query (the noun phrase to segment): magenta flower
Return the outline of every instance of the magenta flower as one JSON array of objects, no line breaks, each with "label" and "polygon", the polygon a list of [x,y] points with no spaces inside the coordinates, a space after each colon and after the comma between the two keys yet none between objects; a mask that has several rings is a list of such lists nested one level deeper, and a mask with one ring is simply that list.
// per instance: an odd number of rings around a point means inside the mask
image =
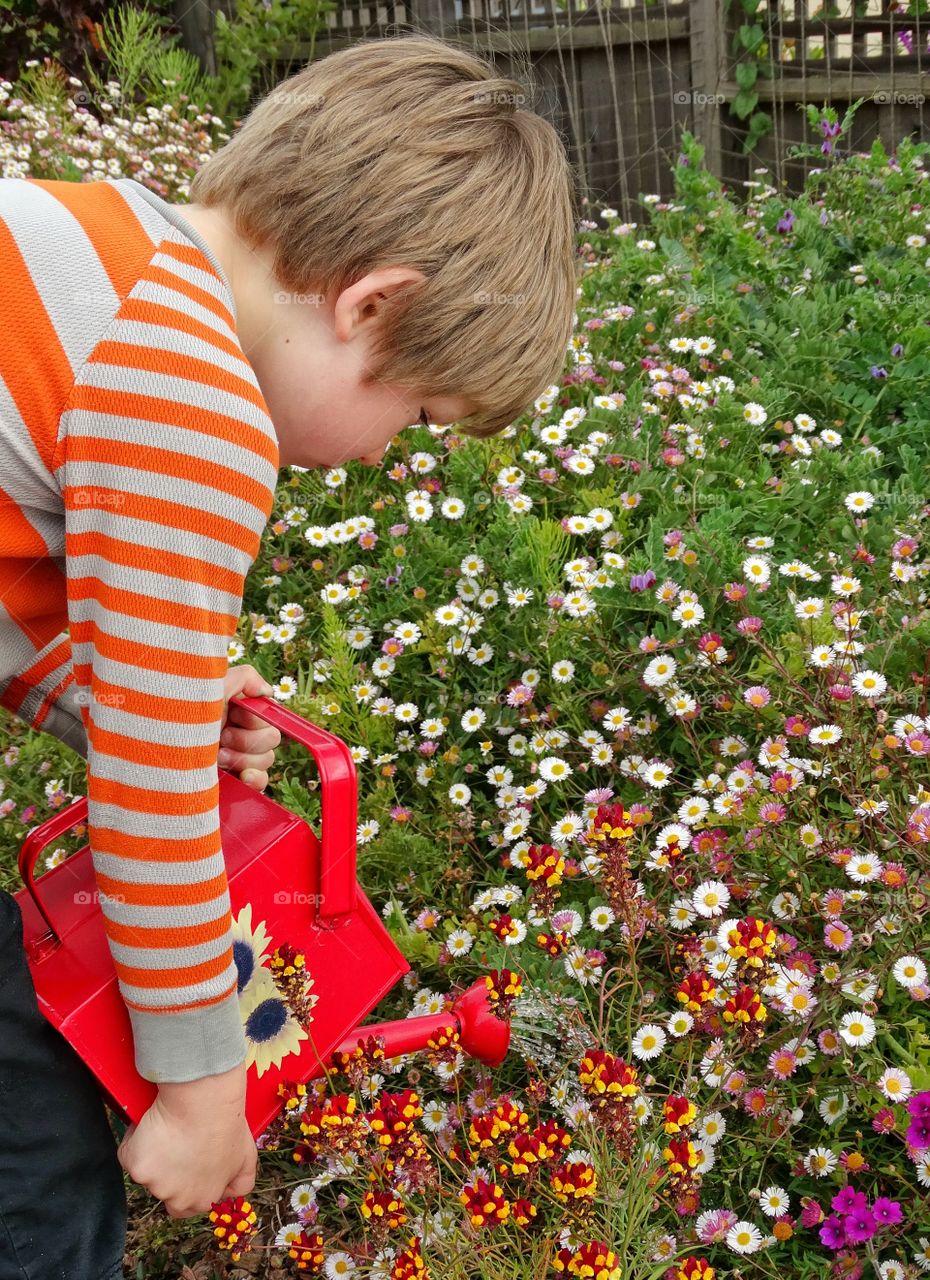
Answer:
[{"label": "magenta flower", "polygon": [[809,1228],[817,1225],[823,1222],[825,1216],[822,1208],[817,1201],[803,1196],[802,1203],[801,1221],[803,1226]]},{"label": "magenta flower", "polygon": [[930,1147],[930,1116],[920,1116],[913,1119],[907,1128],[906,1141],[908,1145],[918,1150],[923,1150]]},{"label": "magenta flower", "polygon": [[872,1126],[873,1130],[879,1133],[883,1133],[894,1132],[896,1123],[894,1112],[890,1107],[883,1107],[878,1110],[872,1120]]},{"label": "magenta flower", "polygon": [[876,1234],[877,1224],[873,1215],[867,1208],[858,1208],[848,1215],[845,1220],[845,1229],[848,1240],[852,1243],[862,1243],[870,1239]]},{"label": "magenta flower", "polygon": [[834,1196],[831,1202],[831,1208],[838,1214],[846,1214],[868,1207],[868,1199],[864,1194],[850,1186],[846,1186]]},{"label": "magenta flower", "polygon": [[750,615],[740,620],[737,624],[736,630],[743,634],[749,634],[754,635],[759,633],[763,626],[763,621],[759,616]]},{"label": "magenta flower", "polygon": [[872,1208],[872,1214],[878,1224],[882,1226],[893,1226],[902,1222],[903,1216],[900,1204],[885,1197],[878,1197]]},{"label": "magenta flower", "polygon": [[836,1216],[831,1216],[824,1221],[819,1230],[819,1236],[822,1243],[829,1248],[835,1250],[841,1249],[846,1242],[846,1232],[843,1220]]}]

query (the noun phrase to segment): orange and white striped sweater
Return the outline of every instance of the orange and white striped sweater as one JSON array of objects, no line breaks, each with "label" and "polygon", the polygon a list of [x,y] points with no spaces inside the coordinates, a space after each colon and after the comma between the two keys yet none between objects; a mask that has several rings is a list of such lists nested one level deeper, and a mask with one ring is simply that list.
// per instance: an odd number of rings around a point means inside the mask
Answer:
[{"label": "orange and white striped sweater", "polygon": [[4,321],[0,336],[0,705],[81,752],[87,763],[88,836],[108,939],[133,1029],[137,1068],[151,1082],[188,1081],[230,1069],[245,1057],[232,950],[230,904],[219,831],[217,762],[228,649],[240,616],[243,586],[273,505],[279,458],[274,428],[258,382],[237,338],[234,298],[213,251],[180,212],[131,178],[80,183],[3,178],[0,182],[0,252]]}]

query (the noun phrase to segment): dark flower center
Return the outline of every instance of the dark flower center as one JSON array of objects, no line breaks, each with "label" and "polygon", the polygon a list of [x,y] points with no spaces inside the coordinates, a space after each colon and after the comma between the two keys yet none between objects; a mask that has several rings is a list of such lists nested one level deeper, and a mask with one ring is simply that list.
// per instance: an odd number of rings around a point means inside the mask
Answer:
[{"label": "dark flower center", "polygon": [[245,1029],[250,1039],[259,1043],[265,1043],[275,1038],[283,1028],[288,1018],[288,1011],[285,1005],[280,999],[272,997],[262,1001],[248,1016]]},{"label": "dark flower center", "polygon": [[237,993],[241,993],[251,978],[255,968],[255,959],[253,950],[247,943],[241,940],[233,940],[233,957],[238,971],[237,988]]}]

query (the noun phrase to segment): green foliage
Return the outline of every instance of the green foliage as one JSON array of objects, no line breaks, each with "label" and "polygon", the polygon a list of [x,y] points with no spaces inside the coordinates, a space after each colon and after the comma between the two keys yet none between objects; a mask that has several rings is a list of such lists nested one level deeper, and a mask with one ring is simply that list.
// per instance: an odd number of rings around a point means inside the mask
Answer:
[{"label": "green foliage", "polygon": [[221,71],[210,84],[211,101],[225,118],[243,116],[254,102],[265,96],[278,80],[290,74],[294,63],[293,51],[284,68],[276,68],[275,61],[282,49],[299,44],[308,44],[308,50],[301,62],[312,60],[315,37],[325,24],[326,14],[337,9],[334,0],[271,0],[267,5],[261,0],[233,0],[233,15],[231,20],[222,8],[217,10],[215,22],[215,48]]}]

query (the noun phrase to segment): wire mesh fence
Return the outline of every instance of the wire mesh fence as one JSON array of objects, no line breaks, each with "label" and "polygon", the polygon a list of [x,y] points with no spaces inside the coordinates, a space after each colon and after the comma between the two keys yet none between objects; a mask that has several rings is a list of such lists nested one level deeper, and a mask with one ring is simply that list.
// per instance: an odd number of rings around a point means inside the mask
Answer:
[{"label": "wire mesh fence", "polygon": [[[314,58],[362,38],[423,30],[488,54],[500,72],[526,85],[528,104],[552,122],[567,144],[583,194],[635,218],[642,193],[672,194],[671,168],[678,153],[683,129],[695,134],[705,147],[706,164],[732,189],[739,192],[757,168],[767,168],[770,180],[796,192],[817,158],[791,159],[789,146],[813,141],[804,107],[834,105],[841,117],[850,103],[862,99],[846,146],[865,151],[876,137],[891,151],[905,135],[926,138],[926,74],[930,61],[930,0],[393,0],[351,1],[328,15],[328,27],[314,42]],[[300,46],[288,55],[302,57]]]}]

